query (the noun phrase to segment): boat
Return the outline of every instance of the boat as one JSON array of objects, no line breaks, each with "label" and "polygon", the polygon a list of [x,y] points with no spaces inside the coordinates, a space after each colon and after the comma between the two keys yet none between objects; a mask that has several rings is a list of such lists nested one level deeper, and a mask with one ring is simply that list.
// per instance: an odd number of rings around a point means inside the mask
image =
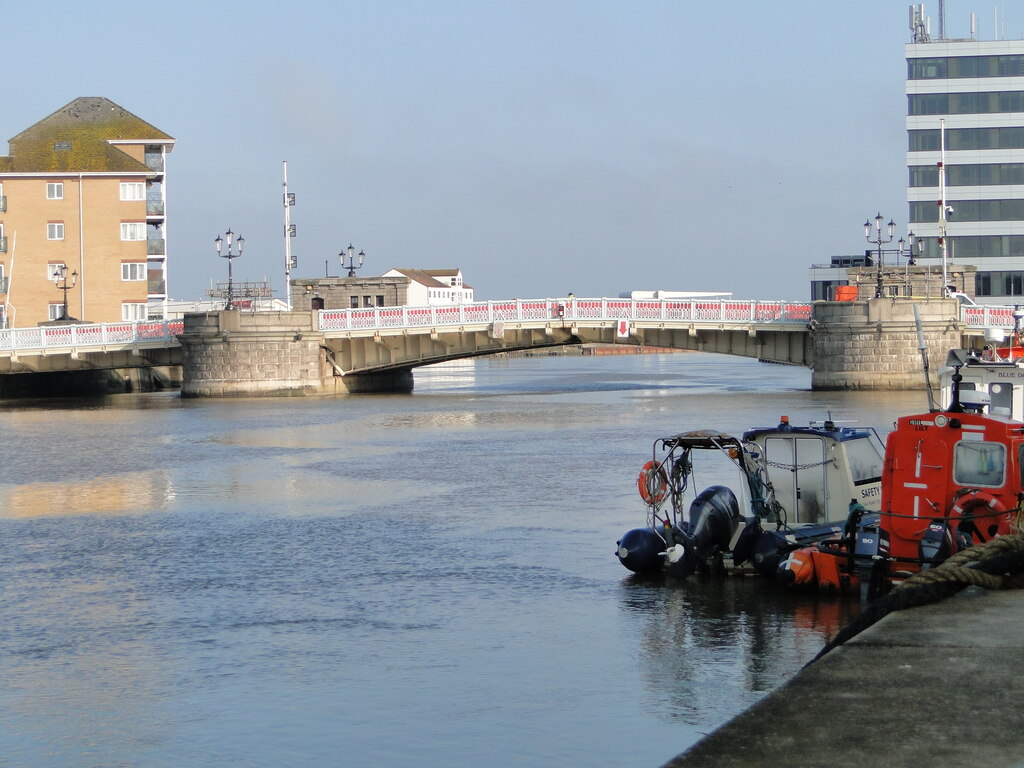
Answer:
[{"label": "boat", "polygon": [[[1012,417],[1012,404],[1021,391],[1021,382],[1006,383],[1010,392],[999,392],[999,378],[987,380],[989,392],[1006,396],[1005,405],[995,406],[985,390],[974,385],[998,371],[999,360],[975,362],[976,356],[964,350],[951,350],[947,358],[950,388],[946,407],[900,418],[887,438],[880,518],[884,549],[880,554],[887,564],[890,583],[938,564],[957,552],[999,536],[1018,531],[1024,495],[1024,422]],[[974,378],[985,367],[991,372]],[[1016,368],[1016,363],[1003,361]]]},{"label": "boat", "polygon": [[952,350],[947,357],[947,364],[939,373],[940,396],[944,408],[952,403],[953,374],[961,376],[958,382],[961,403],[980,407],[991,415],[1008,416],[1018,421],[1024,421],[1024,347],[1014,346],[1005,347],[988,344],[980,352],[973,350]]},{"label": "boat", "polygon": [[[640,470],[636,487],[647,508],[646,526],[628,531],[617,543],[616,555],[625,568],[638,574],[662,574],[684,579],[694,573],[726,573],[738,569],[773,577],[793,573],[796,564],[786,565],[787,556],[827,539],[845,539],[876,521],[881,499],[883,444],[875,429],[841,426],[831,419],[795,427],[785,415],[775,427],[750,428],[739,437],[711,430],[686,432],[655,440],[651,459]],[[738,472],[737,491],[719,482],[697,490],[694,465],[708,465],[707,454],[722,458]],[[832,588],[843,589],[838,573]]]},{"label": "boat", "polygon": [[[937,566],[956,553],[997,537],[1019,532],[1024,518],[1024,421],[1012,418],[1012,403],[1021,386],[1013,377],[999,379],[999,370],[1015,376],[1016,362],[983,360],[976,354],[952,349],[947,357],[949,392],[942,406],[899,418],[885,441],[884,454],[874,453],[865,430],[837,427],[832,422],[795,429],[784,419],[776,428],[747,431],[740,440],[713,433],[688,433],[656,441],[655,457],[642,468],[637,486],[647,506],[647,526],[627,532],[618,543],[617,554],[624,567],[641,574],[667,573],[681,579],[697,572],[728,572],[728,566],[749,568],[793,586],[806,585],[827,592],[859,592],[864,600],[879,596],[912,575]],[[683,520],[684,497],[692,474],[692,452],[699,448],[713,448],[728,456],[740,470],[743,505],[728,487],[714,484],[697,494]],[[1007,404],[994,407],[989,393],[1007,395]],[[801,452],[816,439],[821,441],[823,452]],[[1000,382],[1012,388],[1009,395],[993,387]],[[849,502],[844,520],[841,495]]]}]

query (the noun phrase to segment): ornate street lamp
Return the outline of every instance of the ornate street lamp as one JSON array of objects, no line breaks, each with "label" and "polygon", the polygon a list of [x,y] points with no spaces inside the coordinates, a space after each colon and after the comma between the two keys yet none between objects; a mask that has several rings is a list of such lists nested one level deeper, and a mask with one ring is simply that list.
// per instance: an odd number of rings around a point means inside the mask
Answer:
[{"label": "ornate street lamp", "polygon": [[915,244],[915,236],[913,232],[909,232],[906,241],[902,236],[897,242],[897,249],[883,249],[883,245],[893,242],[895,223],[891,218],[883,235],[883,218],[879,212],[873,220],[869,220],[864,223],[865,236],[868,241],[877,246],[875,258],[876,274],[876,287],[875,298],[883,298],[883,262],[885,253],[896,254],[898,263],[909,243],[907,268],[915,264]]},{"label": "ornate street lamp", "polygon": [[[339,257],[342,269],[348,269],[348,277],[355,277],[355,270],[359,269],[363,264],[365,257],[365,253],[361,250],[358,255],[354,254],[354,247],[350,244],[347,249],[343,249],[339,254]],[[349,262],[346,264],[346,257]],[[358,258],[358,263],[355,262]]]},{"label": "ornate street lamp", "polygon": [[[870,220],[864,222],[865,238],[870,242],[877,245],[876,272],[876,289],[875,298],[883,298],[883,274],[882,270],[883,260],[883,251],[882,246],[892,241],[895,224],[891,218],[887,226],[887,238],[882,235],[882,224],[884,220],[880,213],[875,216],[873,228]],[[876,237],[872,238],[872,228],[875,232]]]},{"label": "ornate street lamp", "polygon": [[78,276],[77,271],[73,271],[70,275],[71,281],[69,285],[68,280],[69,277],[67,264],[61,264],[55,269],[54,280],[55,285],[58,289],[63,291],[63,303],[61,320],[68,320],[68,292],[76,285]]},{"label": "ornate street lamp", "polygon": [[[225,309],[229,310],[233,308],[233,289],[232,260],[242,255],[244,244],[244,239],[241,235],[235,236],[233,232],[229,229],[225,234],[223,238],[219,235],[215,240],[215,246],[218,256],[228,259],[228,276],[227,299]],[[237,251],[233,250],[233,244],[237,246]],[[227,246],[226,251],[223,248],[225,241]]]}]

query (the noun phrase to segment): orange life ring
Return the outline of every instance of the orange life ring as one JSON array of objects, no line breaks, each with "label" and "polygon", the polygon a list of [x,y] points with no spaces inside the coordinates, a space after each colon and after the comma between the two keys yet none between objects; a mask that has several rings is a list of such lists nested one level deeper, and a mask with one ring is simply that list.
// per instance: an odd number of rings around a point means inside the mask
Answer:
[{"label": "orange life ring", "polygon": [[1007,512],[1006,508],[1000,499],[985,491],[974,489],[958,498],[950,508],[951,514],[961,517],[967,513],[979,507],[985,507],[991,510],[990,514],[981,513],[980,517],[996,516]]},{"label": "orange life ring", "polygon": [[640,472],[637,483],[640,496],[646,503],[651,505],[660,503],[666,498],[668,486],[668,479],[667,474],[662,464],[652,460],[646,463]]}]

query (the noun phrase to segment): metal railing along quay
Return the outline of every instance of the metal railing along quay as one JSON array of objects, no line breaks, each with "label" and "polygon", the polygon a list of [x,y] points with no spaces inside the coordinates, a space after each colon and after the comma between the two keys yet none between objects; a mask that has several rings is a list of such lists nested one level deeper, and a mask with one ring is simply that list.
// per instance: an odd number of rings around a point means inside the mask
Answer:
[{"label": "metal railing along quay", "polygon": [[44,326],[0,330],[0,350],[20,350],[132,344],[141,342],[150,343],[177,343],[176,335],[183,332],[183,320],[132,323],[76,324]]},{"label": "metal railing along quay", "polygon": [[440,305],[421,307],[401,306],[319,311],[320,330],[383,330],[396,328],[525,321],[654,321],[691,321],[745,324],[762,323],[808,322],[811,318],[811,304],[779,301],[677,300],[597,299],[550,299],[497,301],[455,305]]}]

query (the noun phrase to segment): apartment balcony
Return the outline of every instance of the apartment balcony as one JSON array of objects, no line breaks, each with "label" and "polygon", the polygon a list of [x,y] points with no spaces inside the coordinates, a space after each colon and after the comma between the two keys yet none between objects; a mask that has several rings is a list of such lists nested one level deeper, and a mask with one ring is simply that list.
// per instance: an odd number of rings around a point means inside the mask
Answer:
[{"label": "apartment balcony", "polygon": [[159,172],[164,172],[164,158],[162,154],[150,153],[146,153],[144,157],[144,164],[151,170]]},{"label": "apartment balcony", "polygon": [[161,256],[165,255],[165,240],[161,239],[149,239],[147,242],[147,255],[156,256]]},{"label": "apartment balcony", "polygon": [[147,290],[150,297],[155,296],[162,296],[166,295],[166,283],[160,275],[153,277],[149,277],[147,285]]},{"label": "apartment balcony", "polygon": [[165,216],[165,203],[161,200],[147,200],[146,203],[147,216]]}]

